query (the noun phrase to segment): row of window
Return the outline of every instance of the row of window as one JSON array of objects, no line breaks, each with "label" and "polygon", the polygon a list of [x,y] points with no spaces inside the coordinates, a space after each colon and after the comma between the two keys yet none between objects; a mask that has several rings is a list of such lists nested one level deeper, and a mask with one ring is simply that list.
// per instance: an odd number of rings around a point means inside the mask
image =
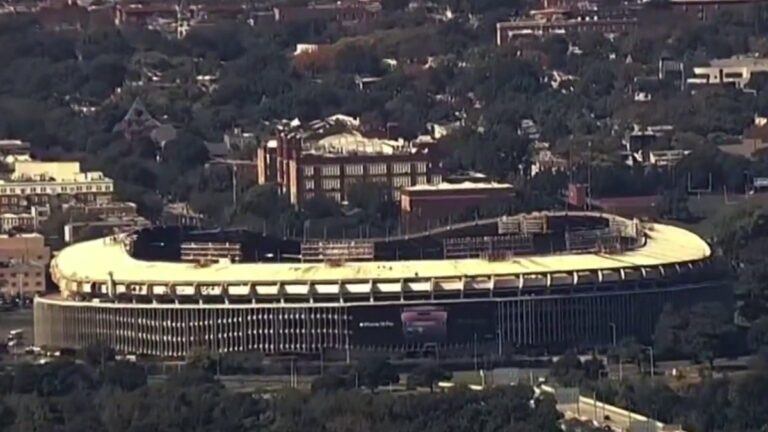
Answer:
[{"label": "row of window", "polygon": [[[26,283],[22,283],[21,285],[22,287],[27,286],[33,285],[36,287],[40,287],[42,286],[42,282],[40,281],[35,281],[34,284]],[[13,281],[9,281],[7,284],[8,287],[13,288],[17,288],[17,284]]]},{"label": "row of window", "polygon": [[51,186],[21,187],[0,187],[0,194],[18,194],[22,195],[31,194],[53,194],[65,192],[112,192],[113,186],[112,184],[106,184],[104,185],[87,185],[69,186],[65,185],[57,186]]},{"label": "row of window", "polygon": [[[420,175],[416,177],[415,182],[412,182],[412,179],[410,175],[392,176],[392,187],[397,188],[408,187],[414,185],[428,184],[426,175]],[[327,191],[341,189],[341,181],[337,178],[325,178],[320,181],[320,189]],[[368,182],[387,185],[389,183],[389,179],[385,176],[369,177]],[[314,179],[304,180],[304,190],[309,191],[315,191],[317,182]],[[345,179],[344,185],[347,190],[351,188],[352,185],[359,181],[356,179]]]},{"label": "row of window", "polygon": [[[366,173],[370,175],[386,175],[388,170],[388,163],[381,162],[381,163],[359,164],[327,165],[316,166],[312,165],[302,167],[303,177],[313,177],[315,174],[317,168],[322,176],[340,176],[343,169],[345,175],[352,176],[360,176]],[[422,174],[427,172],[427,162],[418,162],[414,163],[408,162],[396,162],[391,164],[391,169],[394,174],[402,174],[414,172]]]}]

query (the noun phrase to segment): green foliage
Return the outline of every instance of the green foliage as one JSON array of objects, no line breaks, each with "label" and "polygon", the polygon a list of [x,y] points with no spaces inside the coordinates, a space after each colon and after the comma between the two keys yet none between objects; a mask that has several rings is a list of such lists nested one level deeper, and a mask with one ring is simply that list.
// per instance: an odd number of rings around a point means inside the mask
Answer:
[{"label": "green foliage", "polygon": [[[277,392],[266,398],[246,393],[235,393],[227,390],[210,375],[198,370],[188,369],[154,383],[118,388],[106,381],[94,380],[92,385],[66,393],[51,394],[17,393],[0,396],[0,430],[27,431],[91,431],[120,432],[157,431],[231,431],[298,432],[309,431],[434,432],[450,430],[463,431],[555,432],[560,430],[557,422],[561,417],[552,398],[533,399],[533,390],[526,386],[507,386],[481,392],[453,391],[448,393],[395,395],[336,389],[332,392],[316,389],[313,393],[293,391]],[[64,382],[69,381],[73,372],[66,368],[76,368],[78,375],[89,376],[95,373],[88,365],[71,365],[64,368],[56,365],[28,366],[38,378]],[[42,386],[42,382],[33,382],[33,387]]]},{"label": "green foliage", "polygon": [[605,368],[604,362],[593,354],[591,358],[584,362],[582,362],[574,351],[569,350],[557,359],[552,365],[550,369],[550,374],[560,385],[571,387],[580,385],[584,380],[594,381],[599,380]]},{"label": "green foliage", "polygon": [[352,383],[350,377],[343,375],[336,371],[330,371],[313,380],[311,386],[312,393],[330,393],[351,388],[354,383]]},{"label": "green foliage", "polygon": [[385,386],[391,384],[395,384],[399,382],[399,376],[394,368],[386,358],[378,356],[370,356],[357,362],[353,371],[360,386],[367,388],[374,393],[378,387]]},{"label": "green foliage", "polygon": [[102,379],[105,385],[110,386],[128,392],[139,389],[147,384],[147,375],[145,369],[141,366],[131,362],[121,361],[111,362],[102,369]]},{"label": "green foliage", "polygon": [[426,363],[419,366],[409,373],[407,379],[407,383],[408,387],[426,387],[430,389],[430,393],[434,391],[435,385],[439,382],[447,380],[451,378],[452,374],[444,370],[436,363]]},{"label": "green foliage", "polygon": [[111,362],[115,360],[115,350],[107,344],[100,342],[88,344],[83,350],[83,360],[88,364],[92,366],[103,366],[106,362]]},{"label": "green foliage", "polygon": [[735,329],[732,323],[733,320],[729,311],[723,304],[708,302],[696,304],[689,309],[676,310],[667,304],[658,320],[654,336],[655,349],[660,356],[686,356],[695,361],[708,363],[713,368],[715,358],[733,352],[733,347],[729,346],[729,342],[733,341]]}]

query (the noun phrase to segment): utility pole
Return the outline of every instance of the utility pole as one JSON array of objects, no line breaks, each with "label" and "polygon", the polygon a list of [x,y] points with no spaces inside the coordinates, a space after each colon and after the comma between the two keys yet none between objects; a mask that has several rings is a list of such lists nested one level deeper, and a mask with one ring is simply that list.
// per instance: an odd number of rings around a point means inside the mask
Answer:
[{"label": "utility pole", "polygon": [[477,371],[478,369],[478,364],[477,343],[477,334],[475,331],[473,338],[473,352],[474,366],[474,370]]},{"label": "utility pole", "polygon": [[655,377],[655,368],[654,355],[654,351],[652,346],[649,346],[650,360],[650,367],[651,377]]},{"label": "utility pole", "polygon": [[588,141],[588,155],[587,178],[587,194],[586,192],[587,198],[586,204],[588,212],[591,209],[591,200],[592,196],[591,187],[591,181],[592,159],[592,141]]}]

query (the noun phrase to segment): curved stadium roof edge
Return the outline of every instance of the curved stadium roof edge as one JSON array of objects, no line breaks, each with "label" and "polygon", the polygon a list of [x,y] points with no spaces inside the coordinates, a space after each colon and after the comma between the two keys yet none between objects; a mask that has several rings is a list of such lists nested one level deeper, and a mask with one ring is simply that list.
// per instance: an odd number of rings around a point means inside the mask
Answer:
[{"label": "curved stadium roof edge", "polygon": [[182,284],[186,283],[217,284],[258,283],[337,283],[341,281],[363,281],[423,279],[436,278],[520,276],[595,271],[604,271],[683,264],[704,260],[711,256],[710,246],[697,235],[684,229],[664,224],[645,224],[646,243],[638,248],[618,253],[574,253],[551,255],[529,255],[501,261],[474,259],[350,262],[335,266],[319,263],[217,263],[206,266],[183,262],[142,261],[130,256],[123,241],[113,237],[98,239],[73,245],[62,250],[52,263],[52,273],[58,282],[84,283],[113,281],[127,283]]}]

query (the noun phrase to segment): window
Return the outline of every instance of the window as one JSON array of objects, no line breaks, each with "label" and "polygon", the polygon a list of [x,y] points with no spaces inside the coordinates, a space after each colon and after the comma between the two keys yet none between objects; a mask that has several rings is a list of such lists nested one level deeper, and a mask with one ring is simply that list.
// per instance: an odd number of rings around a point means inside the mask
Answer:
[{"label": "window", "polygon": [[393,163],[393,173],[398,174],[410,173],[410,163],[404,162]]},{"label": "window", "polygon": [[30,193],[33,194],[37,193],[37,191],[35,187],[31,187],[33,188],[30,188]]},{"label": "window", "polygon": [[427,169],[427,163],[425,162],[419,162],[414,164],[415,166],[415,171],[418,173],[426,173]]},{"label": "window", "polygon": [[314,174],[314,166],[304,166],[303,169],[303,174],[305,177],[308,176],[313,176]]},{"label": "window", "polygon": [[325,176],[339,176],[340,174],[340,166],[338,165],[328,165],[326,166],[322,166],[321,171],[322,175]]},{"label": "window", "polygon": [[371,175],[383,175],[387,173],[387,167],[385,163],[375,163],[373,164],[369,164],[368,167],[368,173]]},{"label": "window", "polygon": [[427,184],[427,178],[425,175],[421,175],[416,177],[416,184],[419,185]]},{"label": "window", "polygon": [[410,186],[411,180],[409,176],[397,176],[393,177],[393,185],[395,188],[406,187]]},{"label": "window", "polygon": [[322,180],[322,189],[325,190],[336,190],[340,188],[340,180],[338,179],[327,179],[327,178]]},{"label": "window", "polygon": [[345,174],[347,175],[358,176],[362,176],[363,174],[363,165],[361,164],[351,164],[345,166]]},{"label": "window", "polygon": [[314,190],[315,185],[315,181],[313,180],[305,180],[304,185],[305,190]]}]

